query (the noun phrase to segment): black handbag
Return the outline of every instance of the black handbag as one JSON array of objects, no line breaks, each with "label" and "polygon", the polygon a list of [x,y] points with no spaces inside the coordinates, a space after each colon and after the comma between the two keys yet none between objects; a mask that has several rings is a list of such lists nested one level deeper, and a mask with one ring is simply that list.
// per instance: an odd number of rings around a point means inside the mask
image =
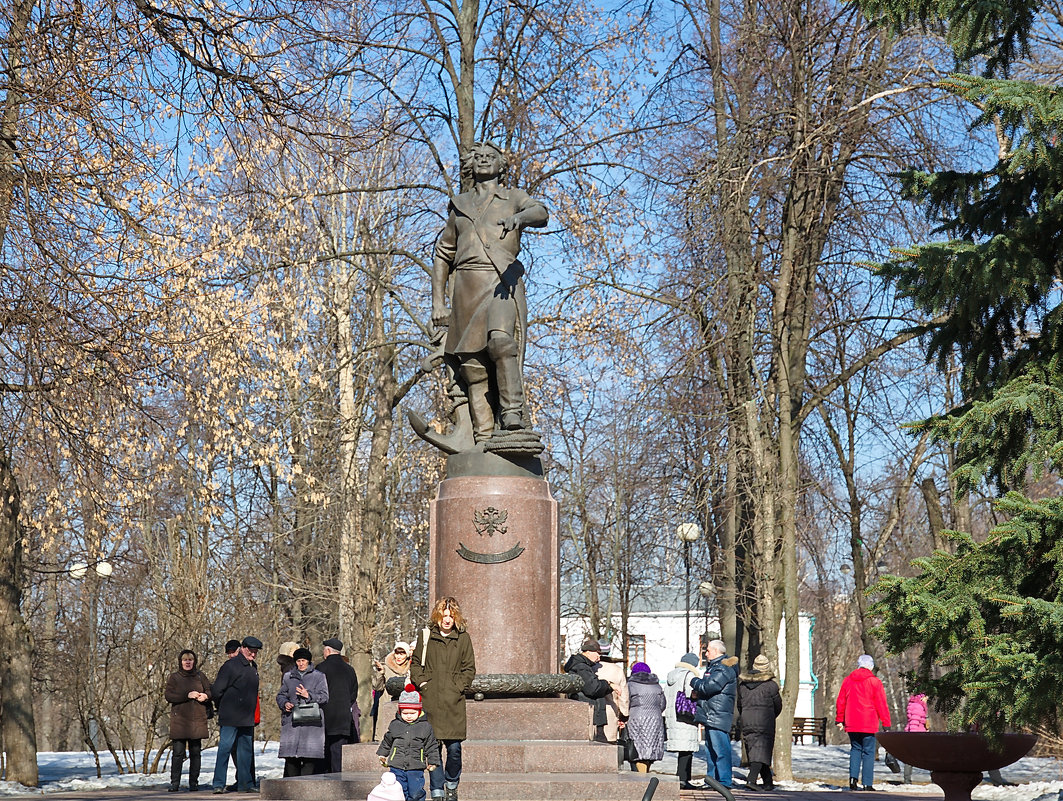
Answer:
[{"label": "black handbag", "polygon": [[316,702],[309,703],[301,704],[295,706],[292,711],[292,726],[323,726],[323,718],[320,705]]},{"label": "black handbag", "polygon": [[621,756],[621,761],[633,764],[639,759],[638,752],[635,743],[630,737],[626,728],[620,730],[618,737],[618,745]]}]

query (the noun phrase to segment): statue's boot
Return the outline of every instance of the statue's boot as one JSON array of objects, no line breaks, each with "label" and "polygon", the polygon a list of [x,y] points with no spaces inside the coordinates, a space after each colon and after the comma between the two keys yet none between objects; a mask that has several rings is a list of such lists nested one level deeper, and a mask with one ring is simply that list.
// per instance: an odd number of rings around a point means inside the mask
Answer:
[{"label": "statue's boot", "polygon": [[468,403],[460,403],[453,411],[454,425],[451,431],[446,434],[435,431],[419,413],[413,410],[407,410],[407,416],[412,428],[418,436],[448,454],[453,454],[472,449],[474,445],[473,428]]},{"label": "statue's boot", "polygon": [[488,343],[488,354],[493,361],[499,398],[500,428],[507,430],[518,430],[524,428],[524,396],[518,345],[513,337],[504,332],[492,331]]},{"label": "statue's boot", "polygon": [[521,372],[518,359],[514,356],[501,359],[496,364],[496,372],[500,405],[500,428],[507,430],[517,430],[525,428],[524,413],[524,396]]},{"label": "statue's boot", "polygon": [[494,429],[494,410],[488,396],[488,383],[484,381],[468,385],[467,393],[469,402],[468,406],[471,413],[473,433],[474,438],[476,442],[482,442],[490,439]]}]

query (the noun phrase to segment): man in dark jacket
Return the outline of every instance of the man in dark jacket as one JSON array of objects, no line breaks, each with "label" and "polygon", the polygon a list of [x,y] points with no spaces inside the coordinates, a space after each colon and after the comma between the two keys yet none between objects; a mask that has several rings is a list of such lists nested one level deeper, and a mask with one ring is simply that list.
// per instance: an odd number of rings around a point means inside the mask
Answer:
[{"label": "man in dark jacket", "polygon": [[212,686],[212,697],[216,705],[219,728],[219,741],[213,781],[213,793],[224,793],[226,789],[225,782],[229,755],[235,745],[237,757],[237,792],[258,792],[252,769],[253,745],[256,706],[258,702],[259,676],[255,660],[262,645],[261,640],[249,635],[241,643],[240,652],[222,665]]},{"label": "man in dark jacket", "polygon": [[691,688],[697,695],[697,711],[694,719],[705,727],[705,736],[709,757],[707,768],[715,779],[725,787],[732,787],[732,755],[730,737],[737,691],[738,661],[737,657],[727,657],[725,644],[720,640],[713,640],[707,645],[706,654],[708,663],[702,678],[691,680]]},{"label": "man in dark jacket", "polygon": [[594,732],[593,740],[605,742],[604,726],[607,721],[606,705],[603,699],[612,692],[612,687],[606,680],[596,676],[601,657],[601,645],[595,638],[586,638],[581,647],[580,652],[572,655],[564,666],[564,672],[580,676],[584,682],[582,691],[575,694],[576,699],[585,701],[591,705],[591,723]]},{"label": "man in dark jacket", "polygon": [[342,655],[343,643],[337,637],[323,641],[323,660],[316,665],[316,669],[326,677],[329,695],[329,700],[324,707],[325,747],[325,772],[342,772],[342,746],[350,742],[358,742],[357,738],[352,738],[352,708],[356,700],[358,689],[358,681],[355,669],[345,661]]}]

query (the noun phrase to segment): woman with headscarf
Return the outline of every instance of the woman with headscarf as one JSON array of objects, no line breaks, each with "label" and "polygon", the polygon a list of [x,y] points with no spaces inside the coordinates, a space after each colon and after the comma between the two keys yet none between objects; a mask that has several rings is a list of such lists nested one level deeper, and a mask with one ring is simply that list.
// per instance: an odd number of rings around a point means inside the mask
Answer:
[{"label": "woman with headscarf", "polygon": [[329,701],[327,678],[312,664],[312,654],[307,648],[297,648],[293,655],[295,666],[285,674],[275,701],[281,711],[281,730],[278,756],[285,759],[284,777],[301,776],[314,774],[324,757],[325,735],[323,714],[319,714],[317,722],[294,724],[293,715],[296,707],[313,703],[321,705]]},{"label": "woman with headscarf", "polygon": [[372,663],[373,674],[372,679],[373,703],[370,713],[373,721],[373,739],[375,740],[381,697],[385,691],[387,681],[392,678],[402,677],[404,687],[409,678],[410,664],[409,658],[411,647],[406,641],[396,641],[392,651],[382,661],[374,659]]},{"label": "woman with headscarf", "polygon": [[430,791],[432,799],[443,798],[447,801],[456,801],[462,766],[462,741],[467,737],[465,695],[476,673],[474,651],[459,604],[454,597],[439,598],[433,607],[428,625],[419,634],[411,655],[410,680],[421,693],[424,713],[432,725],[440,747],[440,757],[430,761],[436,766],[430,773]]},{"label": "woman with headscarf", "polygon": [[656,675],[652,673],[648,665],[642,662],[635,662],[631,667],[631,673],[628,679],[629,707],[629,716],[626,725],[628,735],[633,742],[638,755],[635,765],[636,770],[641,773],[648,773],[651,763],[664,757],[664,720],[663,716],[666,706],[665,695]]},{"label": "woman with headscarf", "polygon": [[782,704],[779,686],[774,678],[771,664],[766,656],[760,654],[754,659],[752,672],[748,674],[743,673],[738,677],[737,708],[740,716],[742,737],[749,761],[747,777],[747,789],[757,790],[758,774],[763,780],[763,789],[768,790],[774,789],[771,767],[775,736],[775,721],[782,709]]},{"label": "woman with headscarf", "polygon": [[189,766],[189,791],[197,791],[201,766],[202,740],[208,736],[207,720],[213,709],[211,701],[211,684],[203,673],[198,670],[198,659],[193,651],[187,649],[180,652],[178,659],[178,670],[168,676],[164,693],[165,700],[171,704],[169,733],[173,744],[169,792],[178,792],[183,765],[187,751]]}]

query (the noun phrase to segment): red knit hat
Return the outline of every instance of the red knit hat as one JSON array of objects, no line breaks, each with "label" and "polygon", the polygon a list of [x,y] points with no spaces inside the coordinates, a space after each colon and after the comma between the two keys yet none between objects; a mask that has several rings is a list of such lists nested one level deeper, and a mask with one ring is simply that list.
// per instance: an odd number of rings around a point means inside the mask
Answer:
[{"label": "red knit hat", "polygon": [[399,710],[407,709],[422,710],[422,704],[421,697],[416,688],[412,683],[408,683],[405,687],[403,692],[399,695],[398,704]]}]

